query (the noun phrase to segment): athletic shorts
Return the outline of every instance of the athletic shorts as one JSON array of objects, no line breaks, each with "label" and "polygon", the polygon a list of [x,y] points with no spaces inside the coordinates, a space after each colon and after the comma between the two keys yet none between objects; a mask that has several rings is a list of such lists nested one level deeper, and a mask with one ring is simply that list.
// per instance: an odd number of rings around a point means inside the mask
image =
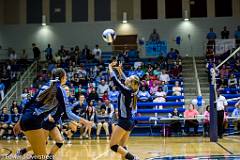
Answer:
[{"label": "athletic shorts", "polygon": [[44,119],[44,116],[40,116],[34,115],[34,111],[31,109],[27,109],[23,114],[20,121],[20,124],[22,131],[27,131],[41,129],[42,127],[42,123]]},{"label": "athletic shorts", "polygon": [[46,120],[42,123],[42,128],[46,130],[50,131],[57,126],[57,123],[55,122],[50,122],[48,119]]},{"label": "athletic shorts", "polygon": [[126,119],[120,118],[118,121],[117,125],[126,131],[130,131],[134,128],[135,124],[133,119]]}]

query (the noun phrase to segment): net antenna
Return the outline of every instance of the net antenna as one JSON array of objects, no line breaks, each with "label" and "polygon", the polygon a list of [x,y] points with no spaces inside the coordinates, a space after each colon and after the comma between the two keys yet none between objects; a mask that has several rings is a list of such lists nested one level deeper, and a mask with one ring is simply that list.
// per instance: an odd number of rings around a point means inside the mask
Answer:
[{"label": "net antenna", "polygon": [[217,142],[218,137],[217,133],[218,129],[217,128],[217,116],[216,103],[217,93],[216,76],[216,71],[225,63],[232,57],[237,53],[240,51],[240,47],[239,47],[231,53],[227,58],[218,65],[213,64],[213,69],[212,67],[210,71],[211,73],[211,78],[212,76],[210,87],[210,141],[213,142]]}]

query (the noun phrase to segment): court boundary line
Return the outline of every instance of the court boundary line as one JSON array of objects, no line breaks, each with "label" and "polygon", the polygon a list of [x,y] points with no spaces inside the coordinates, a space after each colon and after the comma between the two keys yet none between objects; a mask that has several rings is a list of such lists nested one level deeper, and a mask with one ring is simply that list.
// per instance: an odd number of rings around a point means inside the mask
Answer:
[{"label": "court boundary line", "polygon": [[234,153],[229,150],[219,143],[217,142],[215,143],[219,146],[231,155],[234,155]]}]

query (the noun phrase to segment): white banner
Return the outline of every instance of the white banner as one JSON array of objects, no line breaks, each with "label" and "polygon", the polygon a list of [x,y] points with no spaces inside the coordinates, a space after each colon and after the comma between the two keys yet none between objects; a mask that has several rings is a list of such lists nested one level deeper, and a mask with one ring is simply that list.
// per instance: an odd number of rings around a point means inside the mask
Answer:
[{"label": "white banner", "polygon": [[229,50],[233,50],[231,49],[235,48],[235,39],[216,39],[215,44],[215,53],[218,54],[222,54],[228,51]]}]

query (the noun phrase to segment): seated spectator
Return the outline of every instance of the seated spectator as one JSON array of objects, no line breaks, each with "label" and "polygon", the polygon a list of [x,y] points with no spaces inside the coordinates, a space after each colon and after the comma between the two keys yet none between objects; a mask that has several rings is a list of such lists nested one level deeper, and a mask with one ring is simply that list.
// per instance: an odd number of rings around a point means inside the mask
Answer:
[{"label": "seated spectator", "polygon": [[115,103],[118,101],[119,91],[117,91],[115,86],[113,86],[111,91],[110,91],[108,95],[110,97],[108,97],[110,101],[110,102]]},{"label": "seated spectator", "polygon": [[209,60],[212,59],[210,60],[214,59],[214,52],[213,48],[207,48],[206,56],[207,60]]},{"label": "seated spectator", "polygon": [[7,132],[8,132],[9,126],[11,122],[11,117],[9,113],[8,115],[8,111],[7,107],[3,107],[2,110],[1,114],[0,115],[0,138],[2,138],[3,134]]},{"label": "seated spectator", "polygon": [[239,132],[240,128],[240,100],[235,104],[235,108],[236,107],[232,113],[232,117],[237,118],[233,120],[235,121],[234,122],[233,121],[235,130],[238,130]]},{"label": "seated spectator", "polygon": [[142,102],[146,102],[150,100],[151,96],[144,86],[143,86],[140,91],[139,90],[137,97],[138,95],[138,100]]},{"label": "seated spectator", "polygon": [[174,49],[172,48],[171,47],[170,52],[169,51],[166,58],[168,59],[166,60],[176,60],[177,59],[177,55]]},{"label": "seated spectator", "polygon": [[84,70],[84,65],[82,64],[80,64],[78,70],[78,74],[79,82],[82,86],[86,86],[87,84],[87,78],[86,80],[87,76],[87,73],[85,69]]},{"label": "seated spectator", "polygon": [[224,26],[224,28],[222,32],[221,33],[221,38],[224,39],[229,39],[229,36],[230,32],[228,31],[226,26]]},{"label": "seated spectator", "polygon": [[150,88],[150,94],[153,95],[157,92],[159,87],[157,83],[157,81],[154,81],[151,87]]},{"label": "seated spectator", "polygon": [[180,77],[181,77],[182,67],[180,65],[176,64],[177,65],[174,65],[170,72],[172,78],[177,79]]},{"label": "seated spectator", "polygon": [[208,136],[209,135],[210,121],[210,112],[209,114],[210,110],[209,106],[210,105],[206,106],[206,109],[204,113],[204,117],[203,126],[204,130],[203,134],[204,136]]},{"label": "seated spectator", "polygon": [[106,102],[104,101],[109,100],[108,97],[108,93],[109,92],[105,91],[102,97],[102,101]]},{"label": "seated spectator", "polygon": [[162,85],[161,83],[162,87],[162,89],[167,95],[168,91],[168,84],[167,86],[168,82],[162,81]]},{"label": "seated spectator", "polygon": [[[157,103],[166,102],[166,92],[163,91],[161,87],[159,87],[157,92],[153,95],[154,99],[153,102]],[[162,109],[162,106],[156,106],[156,108]]]},{"label": "seated spectator", "polygon": [[176,96],[181,96],[182,87],[178,85],[180,84],[179,83],[177,80],[175,83],[175,86],[173,86],[172,91],[173,91],[173,95]]},{"label": "seated spectator", "polygon": [[158,67],[153,71],[153,75],[154,75],[158,77],[160,77],[161,73],[161,69],[162,68]]},{"label": "seated spectator", "polygon": [[86,112],[87,104],[85,100],[85,96],[81,94],[80,96],[79,94],[79,100],[76,102],[72,104],[72,109],[73,113],[81,117],[85,116],[84,115],[85,110]]},{"label": "seated spectator", "polygon": [[[176,133],[180,133],[181,131],[181,122],[177,120],[173,120],[175,121],[172,121],[170,125],[171,129],[171,131],[175,132]],[[174,108],[173,112],[171,114],[171,118],[180,118],[181,115],[180,114],[177,109],[178,108]]]},{"label": "seated spectator", "polygon": [[237,30],[235,32],[234,36],[236,40],[236,46],[239,47],[240,45],[240,24],[238,27],[237,25]]},{"label": "seated spectator", "polygon": [[222,65],[222,68],[220,70],[220,77],[223,78],[228,78],[229,76],[229,71],[227,67],[225,66],[227,65]]},{"label": "seated spectator", "polygon": [[165,83],[169,81],[170,81],[169,73],[168,75],[166,72],[166,70],[162,70],[162,73],[159,78],[160,81],[164,81]]},{"label": "seated spectator", "polygon": [[143,78],[143,77],[145,74],[144,70],[143,72],[142,66],[139,66],[135,72],[135,73],[139,78]]},{"label": "seated spectator", "polygon": [[151,41],[155,42],[160,41],[160,37],[155,28],[154,30],[153,28],[153,32],[150,34],[149,41]]},{"label": "seated spectator", "polygon": [[107,114],[106,107],[104,106],[101,107],[101,112],[97,115],[98,119],[97,130],[96,136],[97,134],[97,139],[99,139],[101,128],[103,127],[105,131],[107,139],[109,138],[109,127],[108,129],[109,125],[109,117],[110,119],[108,112]]},{"label": "seated spectator", "polygon": [[92,105],[88,105],[87,109],[86,110],[85,116],[86,120],[88,120],[94,123],[93,124],[91,127],[86,127],[83,135],[87,138],[91,139],[91,134],[92,128],[96,128],[97,120],[96,112],[93,106]]},{"label": "seated spectator", "polygon": [[95,89],[95,86],[94,88],[93,83],[89,83],[88,85],[87,94],[88,95],[93,91],[91,90]]},{"label": "seated spectator", "polygon": [[240,58],[236,60],[235,67],[234,66],[235,72],[240,72]]},{"label": "seated spectator", "polygon": [[118,109],[115,109],[113,115],[111,119],[112,129],[112,133],[114,129],[118,122],[119,115],[118,114]]},{"label": "seated spectator", "polygon": [[193,118],[197,118],[195,117],[200,114],[198,112],[195,108],[194,110],[194,106],[195,105],[191,104],[187,107],[189,108],[184,112],[184,118],[186,119],[185,122],[185,133],[189,134],[189,130],[191,126],[192,127],[194,128],[194,133],[197,134],[198,132],[198,128],[199,124],[198,120],[197,120]]},{"label": "seated spectator", "polygon": [[101,108],[104,104],[104,103],[100,98],[95,106],[95,110],[97,114],[101,112]]},{"label": "seated spectator", "polygon": [[98,94],[95,89],[95,87],[89,95],[88,94],[87,102],[89,102],[93,100],[96,102],[100,99],[99,98]]},{"label": "seated spectator", "polygon": [[105,106],[107,114],[109,115],[109,118],[112,118],[114,111],[114,107],[112,103],[111,104],[109,100],[105,100],[104,103],[106,103],[102,106]]},{"label": "seated spectator", "polygon": [[22,106],[18,105],[16,101],[13,101],[11,106],[10,109],[10,113],[13,114],[14,112],[14,108],[16,107],[17,108],[19,113],[23,112],[22,111]]},{"label": "seated spectator", "polygon": [[[9,129],[9,133],[12,132],[13,128],[15,125],[20,119],[20,116],[22,115],[20,115],[17,107],[14,107],[13,110],[13,114],[11,114],[11,124],[9,125],[10,131]],[[14,137],[17,139],[15,140],[18,140],[18,136]]]},{"label": "seated spectator", "polygon": [[109,85],[106,83],[104,79],[102,79],[100,84],[98,85],[97,92],[100,98],[102,98],[103,95],[105,91],[109,92],[110,88],[109,90]]},{"label": "seated spectator", "polygon": [[87,60],[94,58],[93,57],[91,53],[89,47],[88,49],[88,45],[85,45],[82,51],[82,55],[85,57],[86,57]]},{"label": "seated spectator", "polygon": [[228,87],[231,88],[237,88],[237,80],[234,75],[235,74],[231,74],[228,80]]}]

